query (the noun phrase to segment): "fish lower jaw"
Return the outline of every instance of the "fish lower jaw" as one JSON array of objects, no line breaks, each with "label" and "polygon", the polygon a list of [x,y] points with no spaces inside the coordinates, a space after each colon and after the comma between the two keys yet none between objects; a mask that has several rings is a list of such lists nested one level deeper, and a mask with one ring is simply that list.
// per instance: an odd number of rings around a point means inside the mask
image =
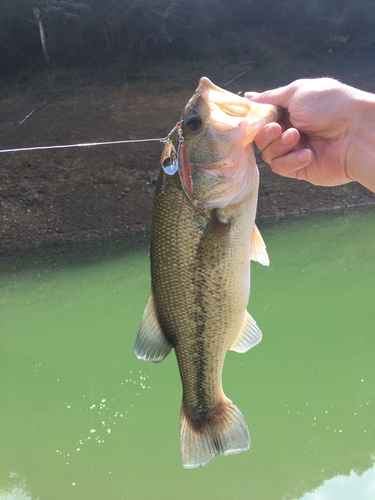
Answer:
[{"label": "fish lower jaw", "polygon": [[257,193],[259,182],[259,172],[256,163],[252,143],[244,148],[239,148],[233,154],[219,162],[212,164],[207,164],[204,166],[200,163],[199,170],[204,174],[218,177],[218,183],[216,187],[211,188],[209,192],[205,193],[204,200],[200,203],[203,208],[209,210],[217,208],[221,208],[241,202],[251,190]]}]

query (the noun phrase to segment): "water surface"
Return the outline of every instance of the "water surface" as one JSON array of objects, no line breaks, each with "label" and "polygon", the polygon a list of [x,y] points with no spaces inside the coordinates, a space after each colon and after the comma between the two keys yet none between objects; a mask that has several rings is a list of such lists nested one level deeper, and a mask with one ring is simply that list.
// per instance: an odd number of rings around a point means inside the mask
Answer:
[{"label": "water surface", "polygon": [[229,351],[224,367],[223,383],[225,392],[241,410],[248,422],[251,439],[250,451],[226,457],[218,456],[209,466],[193,470],[182,469],[179,452],[179,414],[182,390],[173,351],[160,366],[141,361],[133,354],[134,339],[148,295],[150,282],[147,245],[143,244],[19,260],[2,266],[0,296],[0,500],[190,499],[196,497],[204,499],[299,500],[369,500],[375,498],[375,335],[375,213],[357,212],[347,214],[263,223],[259,224],[272,263],[269,269],[253,262],[249,309],[263,332],[263,342],[244,355]]}]

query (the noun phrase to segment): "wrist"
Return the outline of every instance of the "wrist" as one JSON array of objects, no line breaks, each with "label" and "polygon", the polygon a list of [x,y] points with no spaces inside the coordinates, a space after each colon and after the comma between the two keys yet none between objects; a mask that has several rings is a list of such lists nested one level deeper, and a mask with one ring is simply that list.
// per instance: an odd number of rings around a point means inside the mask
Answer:
[{"label": "wrist", "polygon": [[355,89],[353,91],[350,96],[353,101],[352,114],[352,127],[348,139],[348,148],[346,156],[346,171],[349,178],[360,183],[375,193],[375,95]]}]

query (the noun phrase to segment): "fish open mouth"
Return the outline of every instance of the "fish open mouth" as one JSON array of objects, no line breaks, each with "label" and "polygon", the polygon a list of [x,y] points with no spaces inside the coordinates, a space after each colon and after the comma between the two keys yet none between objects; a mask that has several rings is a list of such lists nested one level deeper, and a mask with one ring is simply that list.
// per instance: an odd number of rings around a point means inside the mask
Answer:
[{"label": "fish open mouth", "polygon": [[209,106],[211,113],[211,117],[210,124],[219,132],[225,132],[234,128],[243,128],[246,136],[246,140],[245,145],[253,141],[258,130],[266,124],[279,119],[285,111],[284,109],[273,105],[254,103],[245,98],[230,92],[215,85],[207,77],[201,77],[196,94],[200,94],[205,102]]},{"label": "fish open mouth", "polygon": [[[267,123],[277,120],[283,113],[284,109],[271,105],[254,103],[245,98],[221,88],[212,83],[207,77],[202,77],[195,93],[189,102],[191,109],[187,115],[176,125],[168,135],[161,158],[161,164],[165,172],[169,175],[173,175],[178,172],[182,188],[189,200],[193,199],[193,179],[189,157],[186,149],[181,125],[183,123],[191,136],[198,135],[207,126],[211,127],[221,134],[234,131],[236,138],[235,142],[241,143],[241,151],[253,142],[258,130]],[[232,184],[242,182],[240,169],[233,164],[235,155],[231,154],[224,162],[220,159],[220,164],[208,166],[207,173],[219,173],[230,179]],[[203,117],[197,110],[202,102],[209,108],[208,116]],[[231,201],[233,196],[228,196],[227,202]],[[248,185],[244,183],[244,189]]]}]

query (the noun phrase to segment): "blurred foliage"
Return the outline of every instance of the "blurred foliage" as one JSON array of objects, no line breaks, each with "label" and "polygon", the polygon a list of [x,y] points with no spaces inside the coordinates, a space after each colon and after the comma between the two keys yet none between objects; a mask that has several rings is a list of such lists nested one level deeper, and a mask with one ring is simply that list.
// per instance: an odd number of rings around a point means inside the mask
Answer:
[{"label": "blurred foliage", "polygon": [[[134,65],[167,60],[193,61],[206,60],[212,61],[225,59],[234,63],[248,57],[258,66],[269,50],[282,47],[295,56],[316,55],[334,50],[357,55],[375,55],[375,1],[366,0],[262,0],[137,0],[0,0],[0,73],[27,71],[44,64],[40,32],[42,23],[52,64],[64,66],[92,63],[102,64],[122,61],[125,73]],[[268,43],[262,33],[272,34],[272,44]],[[35,19],[36,8],[41,18]]]}]

